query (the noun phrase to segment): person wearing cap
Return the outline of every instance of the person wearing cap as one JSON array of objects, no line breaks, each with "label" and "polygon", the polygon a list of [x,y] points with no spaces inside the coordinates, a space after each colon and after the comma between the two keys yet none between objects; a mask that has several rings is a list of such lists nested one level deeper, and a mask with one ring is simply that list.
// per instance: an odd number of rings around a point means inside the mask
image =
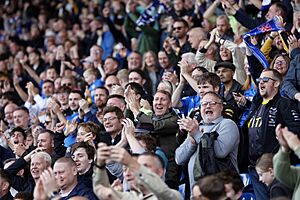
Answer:
[{"label": "person wearing cap", "polygon": [[[239,46],[236,44],[228,40],[222,39],[224,38],[219,37],[220,34],[216,27],[215,29],[214,28],[210,33],[210,37],[208,42],[203,46],[202,45],[204,44],[200,44],[197,52],[195,58],[197,62],[198,66],[202,66],[206,68],[209,72],[213,72],[215,64],[219,62],[224,62],[224,61],[233,63],[235,65],[234,78],[242,85],[245,81],[247,76],[245,71],[243,67],[244,65],[244,56]],[[219,56],[220,60],[219,61],[213,60],[212,59],[208,57],[207,52],[209,52],[211,46],[215,43],[219,48]]]},{"label": "person wearing cap", "polygon": [[221,81],[220,95],[225,98],[226,102],[234,109],[232,111],[235,116],[236,121],[238,119],[240,114],[241,114],[241,110],[238,106],[234,98],[234,95],[238,95],[243,94],[242,87],[242,85],[233,78],[236,69],[235,65],[229,62],[219,62],[221,63],[217,63],[214,67],[216,74],[220,77]]}]

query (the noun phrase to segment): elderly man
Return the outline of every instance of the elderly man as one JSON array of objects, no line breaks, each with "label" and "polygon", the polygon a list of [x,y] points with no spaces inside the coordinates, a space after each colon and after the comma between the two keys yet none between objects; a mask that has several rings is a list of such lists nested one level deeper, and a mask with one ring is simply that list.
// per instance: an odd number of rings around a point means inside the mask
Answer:
[{"label": "elderly man", "polygon": [[214,142],[214,151],[217,158],[214,159],[229,158],[232,165],[237,171],[237,158],[239,139],[239,131],[237,126],[232,120],[223,118],[222,114],[223,108],[223,103],[222,98],[213,92],[207,92],[203,97],[201,103],[201,114],[203,119],[200,124],[200,128],[198,123],[195,119],[187,118],[182,119],[178,122],[180,129],[188,131],[188,136],[182,144],[176,150],[175,159],[177,164],[182,165],[188,163],[188,171],[189,175],[190,187],[194,186],[195,180],[195,175],[196,177],[206,174],[203,172],[209,169],[204,169],[199,172],[194,169],[195,165],[199,164],[198,154],[202,153],[197,151],[201,149],[199,144],[205,134],[210,133],[216,132],[218,134],[217,138]]},{"label": "elderly man", "polygon": [[[6,174],[7,172],[11,178],[11,186],[17,190],[18,191],[33,192],[36,183],[40,177],[40,176],[44,170],[51,166],[51,158],[49,154],[45,152],[39,152],[37,151],[41,149],[36,149],[38,150],[34,150],[23,158],[23,157],[20,158],[5,170]],[[30,165],[30,170],[31,176],[27,177],[21,177],[16,174],[20,171],[20,170],[25,168],[30,160],[31,160]]]}]

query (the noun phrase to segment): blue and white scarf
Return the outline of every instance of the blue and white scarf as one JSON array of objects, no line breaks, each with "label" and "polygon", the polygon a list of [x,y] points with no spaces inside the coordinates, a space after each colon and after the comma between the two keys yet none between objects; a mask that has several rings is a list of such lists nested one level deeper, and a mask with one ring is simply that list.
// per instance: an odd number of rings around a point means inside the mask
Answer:
[{"label": "blue and white scarf", "polygon": [[264,11],[268,9],[269,9],[269,8],[271,5],[271,0],[263,0],[262,3],[261,9],[259,10]]},{"label": "blue and white scarf", "polygon": [[250,50],[257,59],[261,62],[265,69],[269,67],[269,64],[266,58],[259,48],[252,44],[250,40],[250,37],[273,31],[285,30],[284,28],[280,27],[279,22],[280,24],[280,18],[277,16],[276,16],[270,20],[246,33],[243,38],[245,43]]},{"label": "blue and white scarf", "polygon": [[136,22],[137,26],[144,26],[149,24],[152,22],[156,21],[161,15],[162,14],[168,12],[169,10],[165,4],[159,2],[161,1],[158,0],[153,0],[151,4],[147,7]]}]

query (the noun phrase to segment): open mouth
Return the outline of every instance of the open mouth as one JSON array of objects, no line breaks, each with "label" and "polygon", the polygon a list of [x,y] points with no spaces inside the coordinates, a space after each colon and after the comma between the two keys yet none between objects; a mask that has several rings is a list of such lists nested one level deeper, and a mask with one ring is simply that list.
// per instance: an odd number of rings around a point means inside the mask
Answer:
[{"label": "open mouth", "polygon": [[37,170],[31,170],[31,174],[34,175],[36,175],[40,172]]},{"label": "open mouth", "polygon": [[209,110],[205,111],[205,114],[209,114],[209,115],[213,114],[213,111]]},{"label": "open mouth", "polygon": [[265,88],[265,86],[260,86],[260,90],[264,90]]},{"label": "open mouth", "polygon": [[105,128],[108,129],[113,127],[113,125],[111,124],[107,125],[105,125]]},{"label": "open mouth", "polygon": [[156,106],[156,110],[158,111],[162,111],[163,110],[163,106]]},{"label": "open mouth", "polygon": [[77,168],[80,167],[81,164],[78,162],[76,162],[76,166]]}]

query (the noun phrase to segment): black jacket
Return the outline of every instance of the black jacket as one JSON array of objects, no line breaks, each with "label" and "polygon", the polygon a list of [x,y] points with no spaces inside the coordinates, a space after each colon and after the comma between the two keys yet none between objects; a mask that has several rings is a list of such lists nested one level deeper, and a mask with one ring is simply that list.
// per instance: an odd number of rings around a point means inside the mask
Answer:
[{"label": "black jacket", "polygon": [[0,200],[13,200],[13,198],[10,192],[7,193],[7,194],[0,198]]},{"label": "black jacket", "polygon": [[292,198],[293,191],[287,187],[283,184],[281,183],[276,179],[274,179],[272,183],[268,186],[268,191],[270,195],[270,199],[272,199],[278,197],[286,197],[290,199]]},{"label": "black jacket", "polygon": [[17,191],[21,191],[33,193],[35,185],[35,182],[31,175],[30,175],[27,177],[21,177],[17,175],[16,175],[20,170],[25,168],[27,166],[27,162],[21,157],[22,158],[17,159],[14,163],[5,170],[5,172],[9,174],[10,177],[12,182],[11,186],[17,190]]},{"label": "black jacket", "polygon": [[[289,98],[282,97],[278,94],[271,100],[266,104],[266,107],[262,116],[261,134],[253,138],[253,136],[249,137],[248,130],[248,123],[255,113],[256,110],[258,110],[263,100],[261,96],[257,94],[254,99],[251,106],[249,114],[242,128],[243,137],[241,143],[242,143],[243,153],[246,154],[248,153],[249,159],[251,165],[255,165],[256,161],[262,154],[267,153],[274,153],[278,152],[279,144],[276,138],[275,128],[278,124],[282,124],[283,127],[287,126],[289,130],[298,135],[299,139],[300,133],[300,116],[299,111],[295,103],[288,99]],[[247,155],[242,156],[247,158]]]},{"label": "black jacket", "polygon": [[86,187],[91,188],[93,187],[92,181],[93,169],[93,165],[91,165],[90,169],[85,173],[77,176],[78,178],[78,182],[83,183],[84,183]]}]

